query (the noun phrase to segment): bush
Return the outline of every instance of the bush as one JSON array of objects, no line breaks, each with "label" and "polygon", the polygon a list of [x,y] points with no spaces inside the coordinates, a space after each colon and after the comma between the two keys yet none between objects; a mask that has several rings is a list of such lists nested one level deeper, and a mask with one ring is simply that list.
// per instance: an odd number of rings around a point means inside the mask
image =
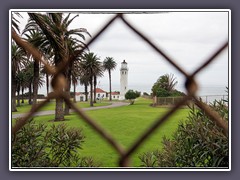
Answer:
[{"label": "bush", "polygon": [[182,92],[177,90],[174,90],[170,92],[170,96],[173,97],[185,96],[186,94]]},{"label": "bush", "polygon": [[32,119],[21,129],[13,136],[12,141],[12,166],[15,167],[70,167],[82,165],[86,166],[90,166],[95,165],[94,161],[86,161],[86,159],[92,159],[89,157],[80,157],[78,154],[78,150],[81,149],[85,138],[83,134],[81,129],[73,128],[67,128],[66,124],[52,125],[49,129],[46,125],[39,123],[35,123]]},{"label": "bush", "polygon": [[[179,125],[177,130],[174,134],[172,139],[163,138],[163,149],[152,152],[148,152],[143,154],[139,156],[142,162],[142,166],[161,167],[228,167],[229,163],[229,156],[228,137],[224,135],[223,130],[219,127],[212,121],[208,117],[203,110],[192,107],[187,120],[184,124],[182,121]],[[212,109],[219,113],[219,115],[227,121],[228,121],[228,108],[223,101],[215,101],[211,106]]]},{"label": "bush", "polygon": [[150,96],[147,92],[143,92],[143,96]]},{"label": "bush", "polygon": [[141,94],[141,92],[130,90],[128,90],[125,95],[125,99],[128,99],[129,100],[131,105],[133,105],[136,98],[140,96]]},{"label": "bush", "polygon": [[156,93],[156,96],[159,97],[166,97],[170,96],[170,92],[162,88],[159,88]]}]

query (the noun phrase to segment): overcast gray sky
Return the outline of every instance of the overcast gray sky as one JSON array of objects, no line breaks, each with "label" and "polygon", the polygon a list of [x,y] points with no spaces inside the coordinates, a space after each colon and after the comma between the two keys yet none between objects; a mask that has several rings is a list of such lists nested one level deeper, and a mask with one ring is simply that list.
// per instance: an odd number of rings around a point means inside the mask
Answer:
[{"label": "overcast gray sky", "polygon": [[[210,56],[217,49],[228,39],[229,21],[228,12],[180,12],[141,14],[126,14],[126,19],[149,38],[178,64],[188,72],[192,72]],[[113,57],[118,64],[116,69],[112,73],[112,80],[113,90],[120,90],[120,64],[124,59],[128,63],[129,71],[128,88],[150,93],[152,85],[157,80],[159,76],[169,73],[174,74],[178,82],[177,89],[184,90],[183,85],[185,81],[184,76],[168,63],[162,56],[158,54],[147,44],[135,34],[119,19],[112,24],[104,33],[100,38],[89,47],[91,52],[93,52],[99,56],[102,62],[107,57]],[[224,94],[225,87],[228,85],[228,61],[229,63],[227,48],[211,65],[200,73],[197,77],[200,87],[199,93],[202,95],[211,94]],[[78,17],[72,22],[70,28],[86,28],[93,37],[102,26],[114,15],[112,14],[84,14],[80,13]],[[104,72],[104,77],[99,79],[98,87],[108,91],[108,74]],[[77,90],[82,92],[84,88],[78,85]],[[22,26],[26,21],[26,17],[23,21]],[[91,39],[87,38],[86,43]],[[45,89],[41,90],[44,94]]]}]

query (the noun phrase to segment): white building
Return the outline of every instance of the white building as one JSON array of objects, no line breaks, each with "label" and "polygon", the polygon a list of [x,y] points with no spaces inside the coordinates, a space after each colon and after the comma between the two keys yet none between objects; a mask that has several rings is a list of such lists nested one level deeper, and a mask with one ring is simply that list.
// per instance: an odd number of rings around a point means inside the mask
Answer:
[{"label": "white building", "polygon": [[[111,94],[112,100],[119,100],[120,96],[120,93],[118,92],[112,92]],[[109,94],[110,96],[110,93]],[[108,97],[108,99],[109,99],[109,98]]]},{"label": "white building", "polygon": [[[96,88],[96,99],[102,99],[107,98],[107,92],[99,88]],[[90,91],[89,94],[90,96]],[[93,94],[93,96],[94,96],[94,95]],[[89,98],[90,98],[90,97],[89,96]]]},{"label": "white building", "polygon": [[75,94],[77,102],[78,101],[86,101],[86,98],[85,93],[81,92],[76,92]]},{"label": "white building", "polygon": [[[99,88],[96,88],[96,99],[102,99],[107,98],[107,92]],[[86,99],[85,93],[83,92],[76,92],[75,94],[77,101],[85,101]],[[88,99],[90,99],[90,92],[88,92]],[[94,93],[93,96],[94,98]]]},{"label": "white building", "polygon": [[121,100],[125,99],[125,95],[128,90],[128,72],[127,63],[125,60],[121,63],[120,74],[120,95],[119,100]]}]

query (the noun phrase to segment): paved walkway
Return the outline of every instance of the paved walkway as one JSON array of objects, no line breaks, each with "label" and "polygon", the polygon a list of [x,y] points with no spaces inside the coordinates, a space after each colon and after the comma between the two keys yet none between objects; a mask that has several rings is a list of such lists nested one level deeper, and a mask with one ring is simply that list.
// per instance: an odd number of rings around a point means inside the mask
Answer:
[{"label": "paved walkway", "polygon": [[[85,108],[81,108],[85,111],[95,110],[100,109],[106,109],[118,107],[122,106],[126,106],[130,104],[129,103],[123,102],[112,102],[112,104],[111,105],[103,106],[93,107]],[[40,111],[35,113],[34,116],[50,115],[55,114],[55,110],[50,110],[48,111]],[[21,117],[25,115],[25,113],[21,113],[23,114],[12,114],[12,118],[17,118]],[[73,110],[72,110],[69,112],[73,112]]]}]

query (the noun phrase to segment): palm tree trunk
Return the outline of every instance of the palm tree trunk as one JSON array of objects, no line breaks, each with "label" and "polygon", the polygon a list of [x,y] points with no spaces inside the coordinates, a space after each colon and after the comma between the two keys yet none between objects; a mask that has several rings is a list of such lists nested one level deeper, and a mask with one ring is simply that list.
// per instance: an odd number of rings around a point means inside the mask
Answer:
[{"label": "palm tree trunk", "polygon": [[20,87],[18,87],[17,90],[17,107],[21,106],[20,105]]},{"label": "palm tree trunk", "polygon": [[22,98],[21,102],[23,105],[24,101],[24,87],[22,85],[21,92],[22,90],[22,94],[21,98]]},{"label": "palm tree trunk", "polygon": [[[71,80],[69,76],[69,71],[68,73],[67,77],[68,75],[67,80],[67,86],[65,90],[66,94],[67,94],[68,98],[71,98],[70,94]],[[70,108],[66,102],[65,103],[64,114],[67,115],[69,115],[69,112]]]},{"label": "palm tree trunk", "polygon": [[63,99],[61,98],[57,98],[56,101],[55,116],[55,120],[53,121],[63,121],[64,120],[63,105]]},{"label": "palm tree trunk", "polygon": [[109,99],[111,102],[112,100],[111,91],[112,93],[111,84],[111,71],[109,69],[109,93],[110,91],[109,97],[110,95]]},{"label": "palm tree trunk", "polygon": [[92,76],[90,79],[90,106],[93,107],[93,87]]},{"label": "palm tree trunk", "polygon": [[16,85],[17,87],[16,82],[15,73],[12,73],[12,93],[11,91],[12,97],[12,112],[17,112],[16,103]]},{"label": "palm tree trunk", "polygon": [[98,77],[94,76],[94,99],[93,103],[96,103],[96,88],[97,82],[97,78]]},{"label": "palm tree trunk", "polygon": [[29,98],[28,102],[31,106],[32,102],[32,83],[30,81],[29,86]]},{"label": "palm tree trunk", "polygon": [[[64,101],[62,97],[58,97],[57,99],[56,97],[56,102],[55,113],[55,117],[54,121],[63,121],[64,119],[64,112],[63,105]],[[56,56],[55,57],[55,61],[54,59],[56,67],[61,64],[58,63],[60,62],[58,58],[60,57]],[[58,89],[61,91],[63,91],[63,89]],[[64,76],[65,76],[62,72],[61,74]]]},{"label": "palm tree trunk", "polygon": [[74,103],[78,102],[76,100],[76,83],[73,84],[74,88]]},{"label": "palm tree trunk", "polygon": [[88,101],[88,84],[86,83],[84,84],[85,88],[85,101]]},{"label": "palm tree trunk", "polygon": [[49,76],[47,72],[46,74],[46,84],[47,96],[49,93]]},{"label": "palm tree trunk", "polygon": [[[48,97],[49,91],[49,76],[47,72],[46,73],[46,85],[47,95]],[[50,99],[47,101],[50,102]]]},{"label": "palm tree trunk", "polygon": [[34,72],[33,87],[33,105],[34,107],[37,103],[38,89],[39,75],[39,63],[36,61],[34,61]]}]

